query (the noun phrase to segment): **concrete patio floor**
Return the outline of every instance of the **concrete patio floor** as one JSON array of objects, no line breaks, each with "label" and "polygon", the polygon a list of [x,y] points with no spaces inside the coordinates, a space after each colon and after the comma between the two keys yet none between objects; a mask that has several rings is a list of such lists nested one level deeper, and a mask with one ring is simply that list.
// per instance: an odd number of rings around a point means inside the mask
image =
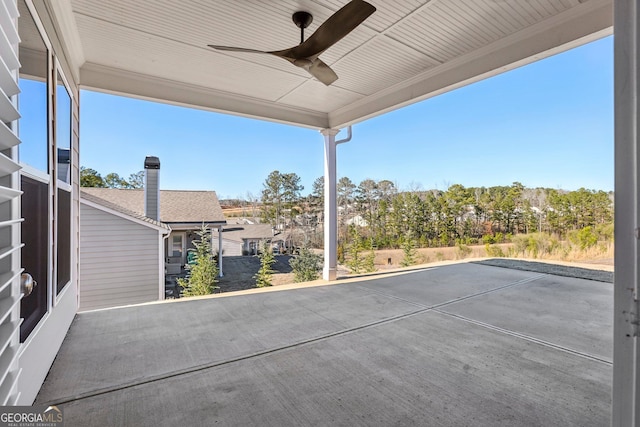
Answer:
[{"label": "concrete patio floor", "polygon": [[438,426],[604,426],[610,423],[613,284],[470,263],[463,263],[325,286],[137,306],[78,314],[35,403],[62,405],[67,426],[166,426],[185,425],[292,426],[315,425],[376,426],[405,425]]}]

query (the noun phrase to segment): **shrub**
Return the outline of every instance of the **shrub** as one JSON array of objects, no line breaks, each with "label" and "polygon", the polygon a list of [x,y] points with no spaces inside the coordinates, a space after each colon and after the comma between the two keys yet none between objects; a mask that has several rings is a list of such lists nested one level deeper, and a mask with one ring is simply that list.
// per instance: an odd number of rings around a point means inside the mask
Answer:
[{"label": "shrub", "polygon": [[548,234],[544,233],[534,233],[530,236],[535,242],[537,253],[545,255],[551,255],[557,251],[560,247],[560,242],[554,237]]},{"label": "shrub", "polygon": [[466,246],[473,244],[474,239],[468,236],[466,236],[456,239],[456,246],[464,245],[468,245]]},{"label": "shrub", "polygon": [[530,255],[530,256],[534,258],[534,259],[538,257],[539,249],[539,245],[540,241],[533,236],[531,235],[526,237],[526,242],[527,244],[526,249]]},{"label": "shrub", "polygon": [[598,241],[598,235],[594,229],[590,225],[579,230],[576,230],[569,232],[568,237],[570,242],[576,245],[583,251],[596,245]]},{"label": "shrub", "polygon": [[472,250],[469,246],[462,244],[458,244],[456,252],[457,258],[461,259],[465,258],[471,254]]},{"label": "shrub", "polygon": [[608,252],[609,250],[609,244],[607,243],[602,243],[598,245],[598,250],[600,254],[604,254]]},{"label": "shrub", "polygon": [[599,239],[608,242],[613,241],[614,237],[614,223],[609,223],[607,224],[600,224],[596,225],[595,230],[597,234]]},{"label": "shrub", "polygon": [[513,249],[516,254],[516,255],[525,256],[528,246],[529,243],[528,238],[526,235],[516,235],[512,240],[513,245]]},{"label": "shrub", "polygon": [[337,249],[337,259],[339,263],[343,264],[345,261],[345,251],[344,244],[340,243],[342,244],[338,244]]},{"label": "shrub", "polygon": [[505,257],[505,255],[503,251],[500,247],[494,245],[486,244],[485,245],[485,250],[487,254],[488,257]]},{"label": "shrub", "polygon": [[496,243],[494,236],[489,234],[486,234],[482,236],[482,240],[484,244],[492,244]]},{"label": "shrub", "polygon": [[[485,245],[488,244],[502,243],[505,241],[505,237],[502,232],[498,232],[493,235],[489,234],[486,234],[482,236],[482,241]],[[506,239],[510,241],[513,237],[511,234],[507,234]]]},{"label": "shrub", "polygon": [[298,255],[290,259],[289,263],[293,270],[294,274],[294,280],[296,283],[316,280],[318,278],[322,263],[322,256],[311,252],[308,248],[303,247]]},{"label": "shrub", "polygon": [[183,296],[198,296],[211,294],[220,287],[215,285],[217,282],[218,270],[217,265],[212,253],[211,238],[211,233],[207,226],[203,224],[200,230],[195,232],[200,238],[193,241],[195,249],[190,250],[196,255],[193,264],[188,264],[187,268],[189,272],[188,278],[178,278],[178,285],[183,288]]}]

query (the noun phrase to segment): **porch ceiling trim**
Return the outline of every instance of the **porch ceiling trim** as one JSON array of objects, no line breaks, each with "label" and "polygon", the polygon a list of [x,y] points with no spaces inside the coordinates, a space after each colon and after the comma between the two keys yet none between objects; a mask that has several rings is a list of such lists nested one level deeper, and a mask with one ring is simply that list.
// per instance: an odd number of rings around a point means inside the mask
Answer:
[{"label": "porch ceiling trim", "polygon": [[64,49],[60,54],[64,55],[69,63],[72,64],[71,71],[76,82],[79,78],[76,72],[76,68],[83,64],[85,61],[84,53],[82,47],[80,34],[74,21],[71,3],[67,1],[54,1],[45,3],[45,7],[50,8],[50,13],[57,18],[55,22],[64,37],[60,38],[60,42],[65,44]]},{"label": "porch ceiling trim", "polygon": [[321,129],[329,126],[328,115],[296,107],[289,107],[285,105],[244,96],[215,90],[199,86],[136,73],[92,63],[85,63],[80,70],[80,83],[82,87],[100,92],[129,96],[176,105],[238,115],[250,118],[255,118],[316,129]]}]

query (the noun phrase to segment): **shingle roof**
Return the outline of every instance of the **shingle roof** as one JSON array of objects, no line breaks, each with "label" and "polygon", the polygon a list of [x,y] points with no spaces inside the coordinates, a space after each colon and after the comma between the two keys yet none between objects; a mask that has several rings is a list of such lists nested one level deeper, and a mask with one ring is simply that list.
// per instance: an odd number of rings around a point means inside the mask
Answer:
[{"label": "shingle roof", "polygon": [[[225,219],[215,191],[196,191],[160,190],[160,220],[165,223],[225,223]],[[82,187],[82,197],[88,195],[100,199],[127,211],[146,217],[144,210],[144,189],[119,189]]]},{"label": "shingle roof", "polygon": [[128,216],[135,218],[164,229],[170,230],[169,226],[163,223],[144,216],[120,206],[86,192],[82,188],[81,193],[81,199],[98,204],[107,208]]},{"label": "shingle roof", "polygon": [[[273,232],[270,224],[245,224],[239,225],[232,224],[234,225],[229,225],[224,228],[222,234],[223,239],[232,240],[242,242],[243,239],[269,239],[273,237]],[[214,240],[217,236],[217,232],[214,231]]]}]

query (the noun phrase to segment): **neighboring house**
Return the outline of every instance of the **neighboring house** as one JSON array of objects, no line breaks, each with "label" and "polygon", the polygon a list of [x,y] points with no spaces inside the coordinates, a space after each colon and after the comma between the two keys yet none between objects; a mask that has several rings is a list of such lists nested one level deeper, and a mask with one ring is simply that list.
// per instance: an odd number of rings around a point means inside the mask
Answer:
[{"label": "neighboring house", "polygon": [[[223,256],[257,255],[261,242],[265,241],[269,241],[273,238],[274,232],[270,224],[228,224],[222,231],[222,250]],[[214,238],[218,238],[218,232],[214,231]]]},{"label": "neighboring house", "polygon": [[[187,250],[192,246],[193,240],[199,239],[196,233],[205,223],[209,228],[216,229],[226,224],[225,219],[215,191],[197,191],[159,190],[159,221],[170,227],[171,233],[165,244],[165,260],[167,264],[168,274],[179,272],[180,266],[185,266]],[[145,211],[145,189],[83,188],[83,192],[107,201],[126,210],[152,219],[153,215]],[[215,249],[215,240],[212,245]]]},{"label": "neighboring house", "polygon": [[154,301],[164,298],[165,288],[164,259],[165,241],[171,230],[169,226],[165,224],[128,210],[86,192],[82,188],[80,202],[80,270],[79,311],[105,308]]},{"label": "neighboring house", "polygon": [[360,215],[356,215],[346,221],[347,226],[348,225],[353,225],[361,227],[366,227],[368,226],[368,222]]},{"label": "neighboring house", "polygon": [[[205,224],[213,230],[227,224],[214,191],[190,191],[158,190],[160,161],[157,157],[146,157],[145,162],[145,189],[81,188],[80,253],[80,310],[110,307],[164,299],[165,274],[179,274],[187,261],[187,250],[192,247],[193,240],[198,239],[196,232]],[[218,241],[218,252],[222,246],[222,242]],[[214,239],[212,246],[217,247]]]}]

